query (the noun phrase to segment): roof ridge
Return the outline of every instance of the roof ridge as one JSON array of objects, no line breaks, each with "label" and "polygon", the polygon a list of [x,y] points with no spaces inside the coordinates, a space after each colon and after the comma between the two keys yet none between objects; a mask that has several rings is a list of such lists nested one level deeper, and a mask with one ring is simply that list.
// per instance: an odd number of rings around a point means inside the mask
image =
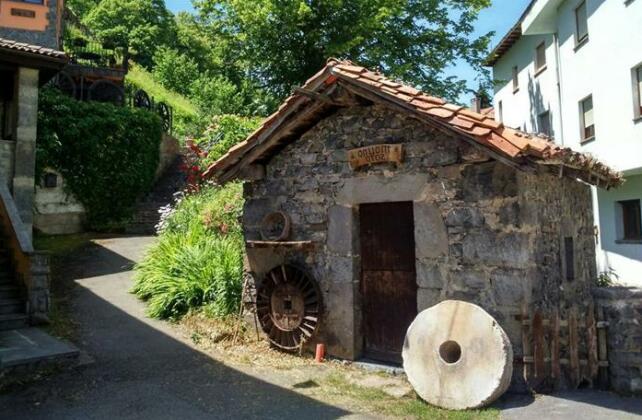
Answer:
[{"label": "roof ridge", "polygon": [[[328,87],[340,82],[345,84],[349,90],[352,85],[356,95],[371,95],[375,99],[392,102],[410,113],[435,123],[487,148],[494,157],[517,166],[539,164],[548,164],[557,158],[564,165],[564,159],[571,159],[575,161],[587,161],[595,158],[581,158],[580,152],[565,152],[547,138],[529,134],[507,126],[492,117],[429,95],[407,84],[389,79],[383,74],[371,71],[350,61],[329,58],[325,67],[305,82],[303,87],[285,101],[277,111],[265,120],[264,124],[245,140],[241,146],[233,148],[207,169],[206,176],[213,176],[223,174],[241,160],[236,157],[257,144],[265,144],[273,130],[267,130],[291,113],[298,112],[304,107],[319,100]],[[604,165],[591,165],[591,171],[581,174],[583,180],[592,183],[603,181],[607,187],[622,183],[622,175]],[[600,171],[594,171],[593,167],[599,167]]]}]

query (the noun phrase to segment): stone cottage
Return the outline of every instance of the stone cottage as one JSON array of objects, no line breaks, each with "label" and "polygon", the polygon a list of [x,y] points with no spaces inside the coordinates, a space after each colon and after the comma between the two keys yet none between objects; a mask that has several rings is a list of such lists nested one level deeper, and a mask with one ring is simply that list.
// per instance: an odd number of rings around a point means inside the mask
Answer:
[{"label": "stone cottage", "polygon": [[235,146],[208,169],[207,175],[223,183],[236,179],[244,180],[245,204],[243,222],[247,246],[247,267],[258,283],[257,311],[265,332],[276,346],[294,349],[303,342],[325,343],[329,355],[353,360],[365,357],[386,362],[398,362],[406,329],[417,313],[448,298],[476,303],[494,316],[508,334],[517,354],[521,352],[521,324],[518,318],[522,307],[567,310],[571,304],[586,306],[592,301],[590,290],[596,276],[594,264],[595,243],[589,183],[606,189],[620,184],[621,176],[587,156],[557,146],[546,139],[521,133],[483,114],[448,103],[349,62],[330,60],[325,68],[306,82],[250,138]]}]

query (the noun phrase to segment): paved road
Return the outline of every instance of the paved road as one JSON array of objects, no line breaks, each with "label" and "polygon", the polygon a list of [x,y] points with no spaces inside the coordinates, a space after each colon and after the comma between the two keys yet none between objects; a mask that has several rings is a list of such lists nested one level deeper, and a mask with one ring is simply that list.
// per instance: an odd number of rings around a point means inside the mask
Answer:
[{"label": "paved road", "polygon": [[[201,353],[180,337],[169,324],[144,317],[144,305],[128,293],[132,280],[131,266],[154,239],[149,237],[129,237],[102,240],[76,253],[65,266],[64,275],[77,283],[74,295],[74,312],[80,326],[78,346],[94,358],[95,363],[80,369],[63,373],[14,393],[0,396],[0,419],[215,419],[219,418],[302,419],[332,419],[346,417],[360,417],[335,406],[327,405],[268,382],[259,373],[250,375],[223,364]],[[507,396],[500,403],[502,418],[523,420],[576,419],[586,420],[642,418],[642,399],[622,398],[610,393],[588,392],[575,392],[533,399],[525,396]]]},{"label": "paved road", "polygon": [[105,239],[79,252],[65,271],[77,284],[74,300],[74,312],[80,325],[80,341],[76,344],[95,359],[95,363],[80,369],[64,373],[15,393],[0,396],[0,419],[191,419],[242,418],[281,419],[290,418],[332,419],[351,415],[349,413],[248,375],[210,358],[184,343],[168,324],[147,319],[144,315],[144,306],[128,293],[131,283],[131,265],[154,239],[149,237]]}]

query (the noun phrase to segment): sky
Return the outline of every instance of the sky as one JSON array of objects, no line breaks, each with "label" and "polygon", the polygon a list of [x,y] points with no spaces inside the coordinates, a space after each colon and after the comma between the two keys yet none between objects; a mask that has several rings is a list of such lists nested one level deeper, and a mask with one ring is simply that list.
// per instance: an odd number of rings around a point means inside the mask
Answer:
[{"label": "sky", "polygon": [[[491,7],[482,11],[476,24],[475,35],[482,35],[491,31],[495,32],[491,45],[493,48],[517,21],[531,0],[493,0]],[[474,89],[477,87],[478,83],[474,81],[476,74],[465,62],[460,62],[446,70],[446,75],[454,75],[460,78],[468,81],[469,88]],[[166,5],[172,12],[176,13],[180,11],[194,11],[190,0],[166,0]],[[460,97],[460,101],[467,103],[470,102],[471,94]]]}]

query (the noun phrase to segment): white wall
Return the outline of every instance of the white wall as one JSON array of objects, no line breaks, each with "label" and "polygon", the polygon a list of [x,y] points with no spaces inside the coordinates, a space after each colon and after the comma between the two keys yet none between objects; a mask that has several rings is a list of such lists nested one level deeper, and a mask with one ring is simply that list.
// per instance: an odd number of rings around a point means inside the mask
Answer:
[{"label": "white wall", "polygon": [[[499,101],[502,102],[504,124],[510,127],[524,129],[528,132],[537,132],[537,115],[549,109],[554,134],[559,133],[558,97],[555,79],[556,63],[553,36],[549,35],[539,35],[535,36],[522,37],[493,68],[494,78],[496,80],[494,102],[496,119],[499,120]],[[536,76],[534,61],[536,47],[546,41],[546,54],[547,68]],[[512,70],[514,66],[518,67],[519,90],[513,93]]]},{"label": "white wall", "polygon": [[[587,0],[589,39],[587,43],[576,49],[575,42],[575,20],[574,11],[580,0],[566,0],[558,11],[558,26],[560,45],[563,120],[565,137],[564,143],[579,151],[591,153],[617,170],[626,171],[642,167],[642,120],[634,121],[633,95],[631,69],[642,62],[642,1],[634,0],[627,6],[623,0]],[[596,134],[595,141],[580,145],[580,130],[579,101],[589,94],[593,95]]]},{"label": "white wall", "polygon": [[[631,69],[642,63],[642,0],[586,0],[589,38],[586,43],[578,47],[575,40],[575,10],[582,0],[540,0],[534,11],[546,9],[546,13],[536,19],[526,18],[521,30],[528,33],[547,32],[551,34],[524,35],[493,67],[494,78],[507,81],[496,87],[494,104],[498,108],[499,100],[503,103],[504,124],[521,128],[526,121],[528,131],[536,131],[532,124],[538,103],[550,107],[553,120],[554,137],[558,143],[595,156],[612,167],[625,173],[628,179],[622,188],[610,191],[594,190],[594,209],[600,232],[598,247],[598,271],[606,271],[609,267],[614,269],[623,283],[642,286],[642,244],[617,244],[617,232],[616,201],[642,197],[642,119],[635,119]],[[581,144],[579,101],[589,95],[593,96],[596,135],[593,141]],[[542,39],[547,39],[547,70],[534,79],[534,50]],[[520,92],[512,95],[511,70],[515,64],[520,68]],[[554,43],[556,34],[559,41],[559,77],[561,95],[558,96],[555,62],[556,50]],[[539,93],[533,100],[532,89],[527,88],[529,80],[534,80],[533,85]],[[558,113],[558,99],[561,103],[561,119]]]},{"label": "white wall", "polygon": [[606,271],[609,267],[614,269],[619,278],[619,282],[626,285],[642,285],[642,244],[624,243],[618,243],[617,233],[618,229],[617,225],[619,221],[617,201],[636,199],[642,199],[642,175],[628,177],[624,187],[607,191],[602,189],[597,190],[600,224],[600,240],[598,252],[598,271]]}]

